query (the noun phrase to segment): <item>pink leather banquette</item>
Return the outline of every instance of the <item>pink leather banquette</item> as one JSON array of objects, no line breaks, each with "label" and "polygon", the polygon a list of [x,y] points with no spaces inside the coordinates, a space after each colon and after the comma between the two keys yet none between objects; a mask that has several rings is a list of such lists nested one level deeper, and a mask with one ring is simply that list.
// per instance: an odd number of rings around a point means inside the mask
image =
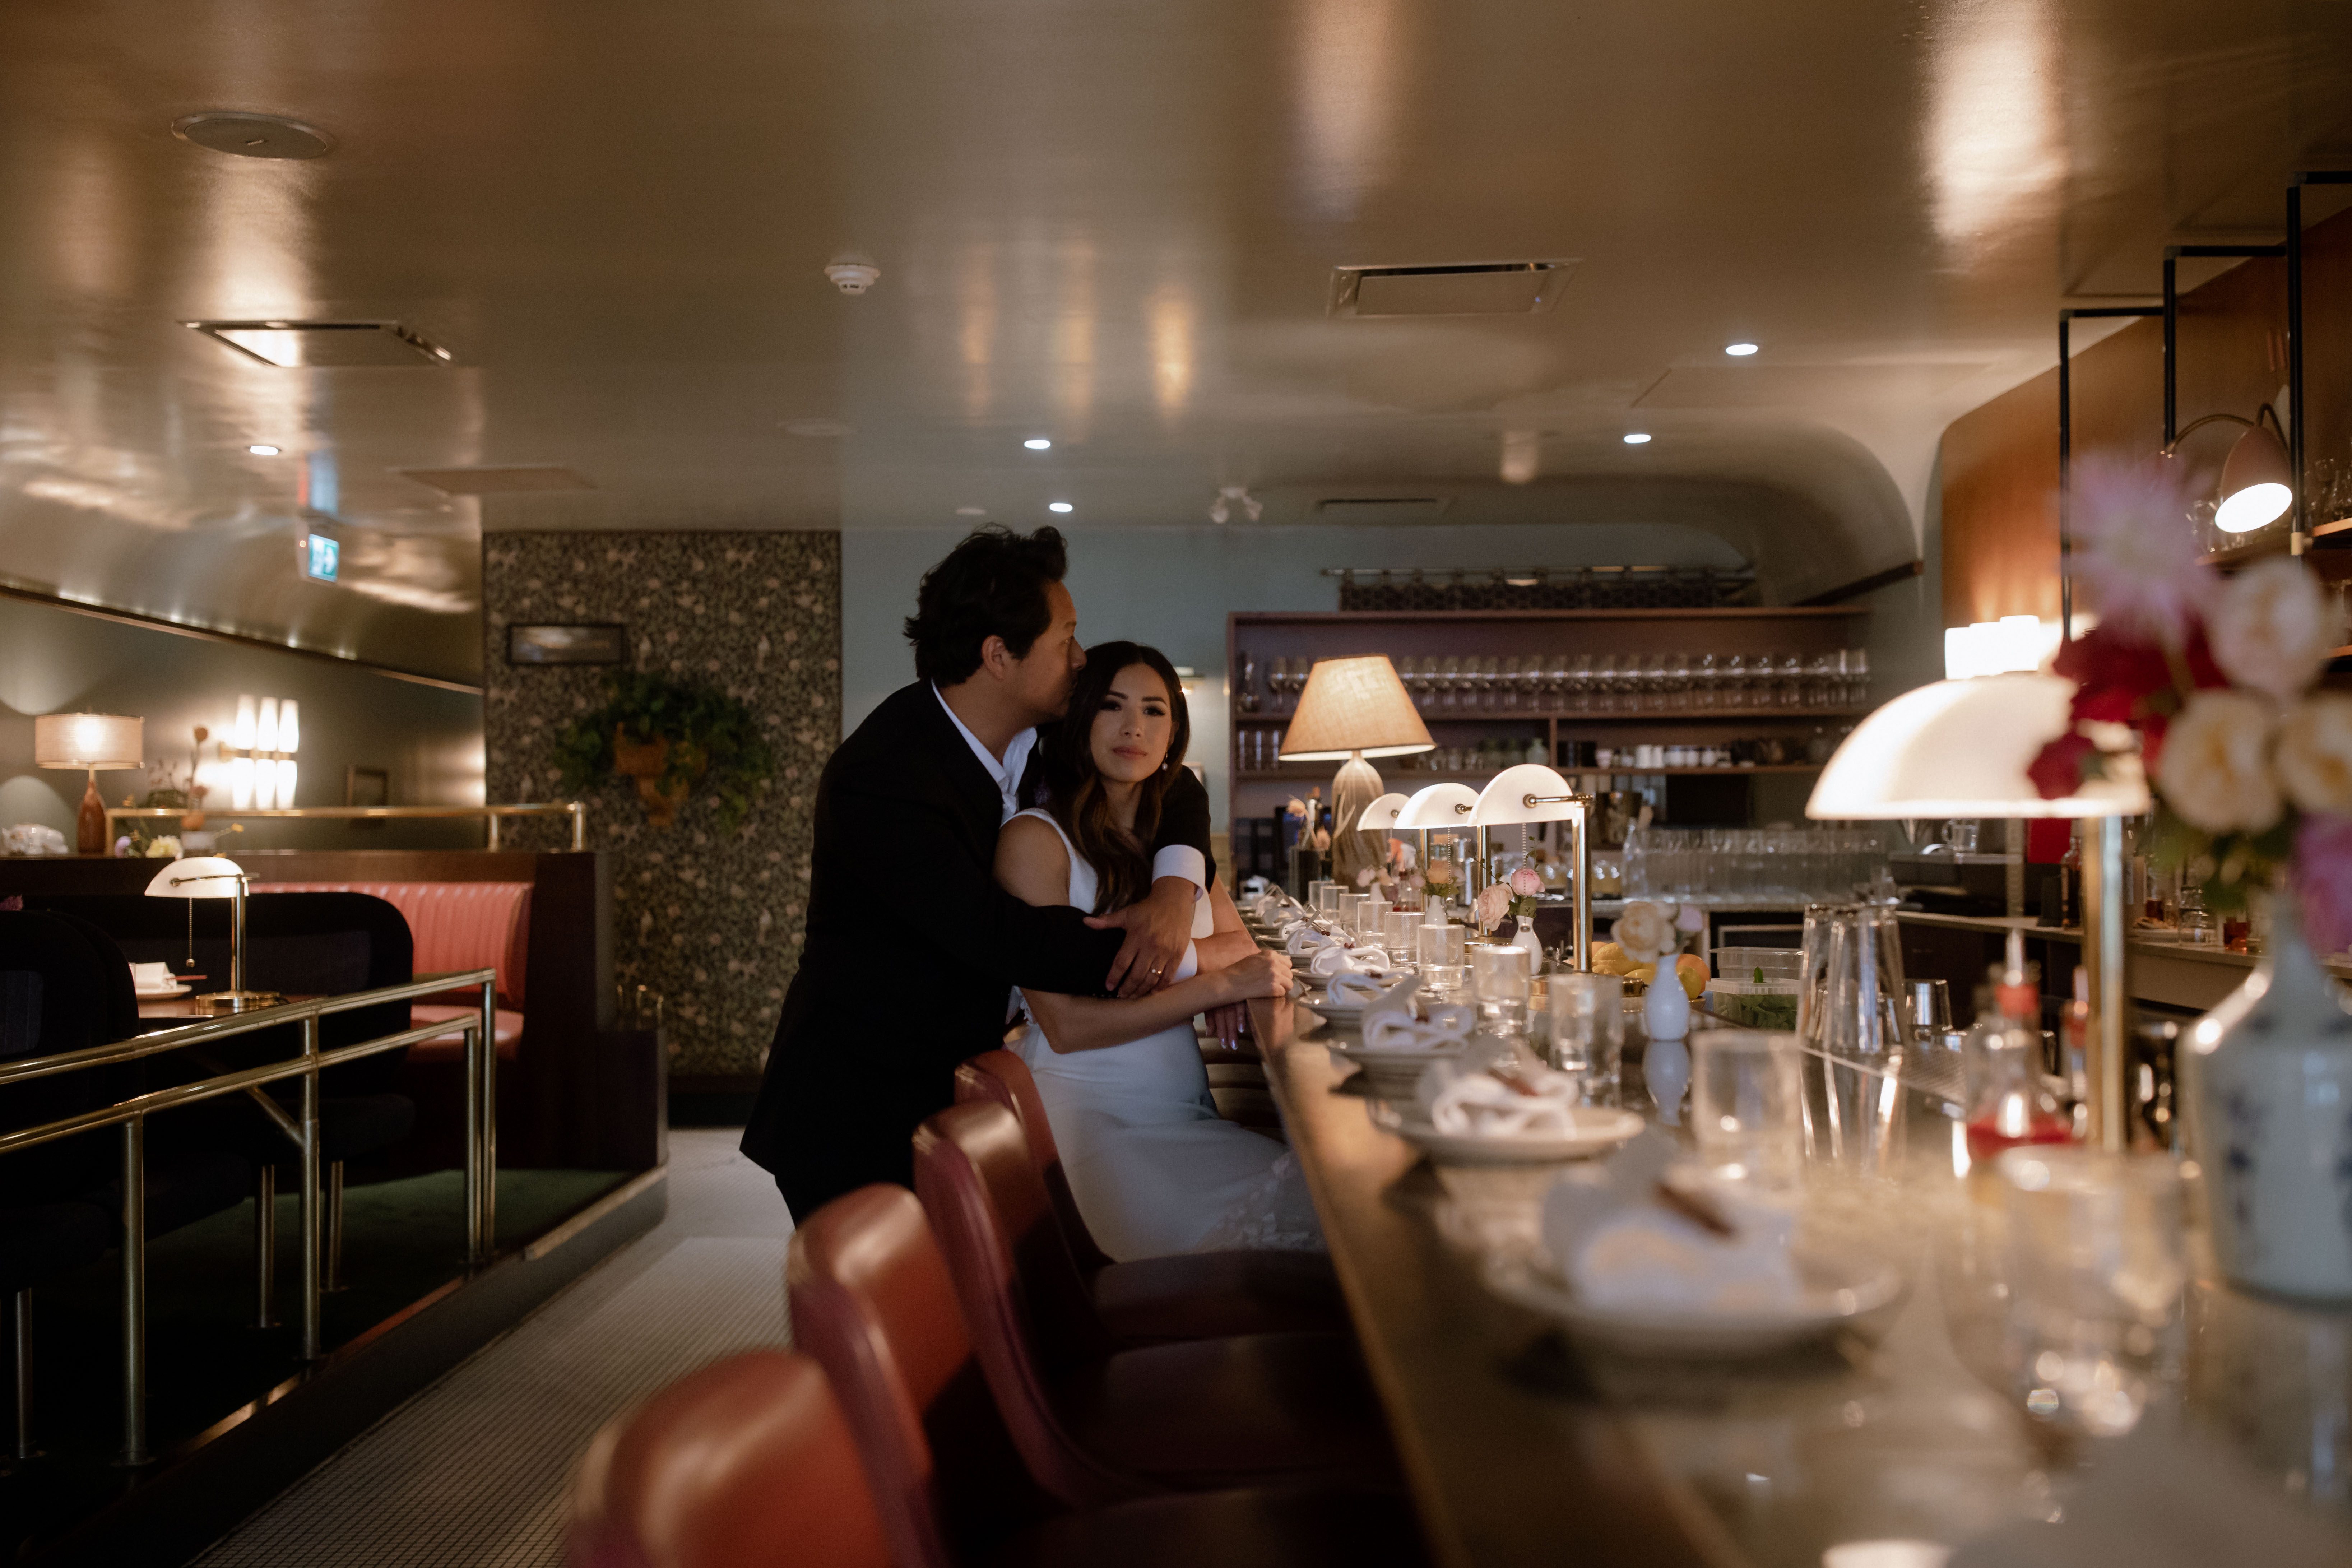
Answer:
[{"label": "pink leather banquette", "polygon": [[[497,970],[496,1049],[501,1059],[514,1060],[520,1047],[526,1005],[525,984],[531,884],[528,882],[255,882],[256,890],[361,893],[381,899],[399,909],[413,933],[413,972],[419,975],[486,967]],[[454,989],[413,1005],[412,1026],[472,1016],[478,1006],[478,992]],[[456,1060],[463,1054],[463,1033],[457,1030],[410,1047],[410,1058],[422,1061]]]}]

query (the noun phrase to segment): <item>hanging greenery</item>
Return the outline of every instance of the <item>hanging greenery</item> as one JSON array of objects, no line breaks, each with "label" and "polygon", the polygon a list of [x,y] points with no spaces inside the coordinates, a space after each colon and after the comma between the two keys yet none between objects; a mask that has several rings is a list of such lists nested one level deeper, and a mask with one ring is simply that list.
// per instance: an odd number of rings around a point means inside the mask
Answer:
[{"label": "hanging greenery", "polygon": [[623,670],[609,677],[607,703],[577,718],[556,735],[553,751],[565,790],[577,792],[619,778],[632,779],[655,826],[668,826],[691,792],[699,786],[713,792],[722,831],[737,826],[773,773],[772,758],[751,711],[740,700],[709,686],[691,684],[641,671]]}]

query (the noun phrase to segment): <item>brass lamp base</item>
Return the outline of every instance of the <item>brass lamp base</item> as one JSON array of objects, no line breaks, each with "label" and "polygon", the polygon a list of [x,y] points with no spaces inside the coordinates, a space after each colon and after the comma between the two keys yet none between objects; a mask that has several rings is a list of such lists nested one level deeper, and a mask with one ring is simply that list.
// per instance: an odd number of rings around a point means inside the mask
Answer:
[{"label": "brass lamp base", "polygon": [[283,994],[262,991],[224,991],[190,997],[191,1004],[209,1016],[218,1016],[249,1012],[285,1004],[287,998]]}]

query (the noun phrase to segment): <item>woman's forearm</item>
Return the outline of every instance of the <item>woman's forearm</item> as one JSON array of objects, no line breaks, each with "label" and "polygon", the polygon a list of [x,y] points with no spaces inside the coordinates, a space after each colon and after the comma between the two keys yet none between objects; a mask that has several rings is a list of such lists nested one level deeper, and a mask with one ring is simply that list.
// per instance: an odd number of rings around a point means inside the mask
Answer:
[{"label": "woman's forearm", "polygon": [[1071,996],[1055,994],[1024,992],[1024,1000],[1055,1052],[1065,1054],[1108,1047],[1129,1043],[1190,1019],[1228,999],[1220,982],[1207,975],[1198,975],[1133,1000]]},{"label": "woman's forearm", "polygon": [[1194,945],[1200,968],[1204,972],[1227,966],[1248,957],[1259,951],[1255,940],[1244,931],[1228,931],[1195,939]]}]

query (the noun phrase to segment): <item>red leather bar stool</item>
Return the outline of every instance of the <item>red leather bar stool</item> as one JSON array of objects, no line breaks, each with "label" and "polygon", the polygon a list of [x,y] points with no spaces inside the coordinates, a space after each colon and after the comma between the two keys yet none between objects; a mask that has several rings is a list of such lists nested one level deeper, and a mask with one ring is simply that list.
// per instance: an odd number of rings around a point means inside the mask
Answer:
[{"label": "red leather bar stool", "polygon": [[568,1560],[572,1568],[748,1568],[790,1563],[801,1568],[892,1568],[893,1553],[838,1402],[816,1362],[789,1351],[761,1350],[730,1357],[679,1380],[604,1427],[592,1442],[574,1489]]},{"label": "red leather bar stool", "polygon": [[996,1049],[973,1058],[956,1070],[958,1102],[994,1102],[1012,1111],[1020,1126],[1076,1263],[1108,1332],[1129,1345],[1252,1333],[1297,1331],[1351,1331],[1336,1278],[1326,1257],[1306,1252],[1233,1249],[1117,1262],[1100,1250],[1076,1204],[1035,1081],[1024,1061],[1011,1050]]},{"label": "red leather bar stool", "polygon": [[1148,1497],[1080,1512],[1061,1512],[1023,1469],[981,1373],[945,1261],[918,1201],[903,1188],[877,1184],[827,1204],[793,1233],[785,1274],[793,1333],[801,1347],[823,1364],[846,1414],[898,1568],[951,1568],[983,1563],[1055,1568],[1109,1563],[1118,1568],[1404,1568],[1423,1563],[1417,1522],[1399,1495],[1365,1488],[1253,1489]]},{"label": "red leather bar stool", "polygon": [[1032,1474],[1055,1497],[1080,1509],[1161,1490],[1197,1490],[1280,1482],[1395,1483],[1394,1451],[1352,1341],[1331,1333],[1259,1333],[1120,1350],[1097,1314],[1016,1121],[999,1104],[962,1104],[933,1116],[915,1132],[916,1190],[938,1236],[995,1405]]}]

